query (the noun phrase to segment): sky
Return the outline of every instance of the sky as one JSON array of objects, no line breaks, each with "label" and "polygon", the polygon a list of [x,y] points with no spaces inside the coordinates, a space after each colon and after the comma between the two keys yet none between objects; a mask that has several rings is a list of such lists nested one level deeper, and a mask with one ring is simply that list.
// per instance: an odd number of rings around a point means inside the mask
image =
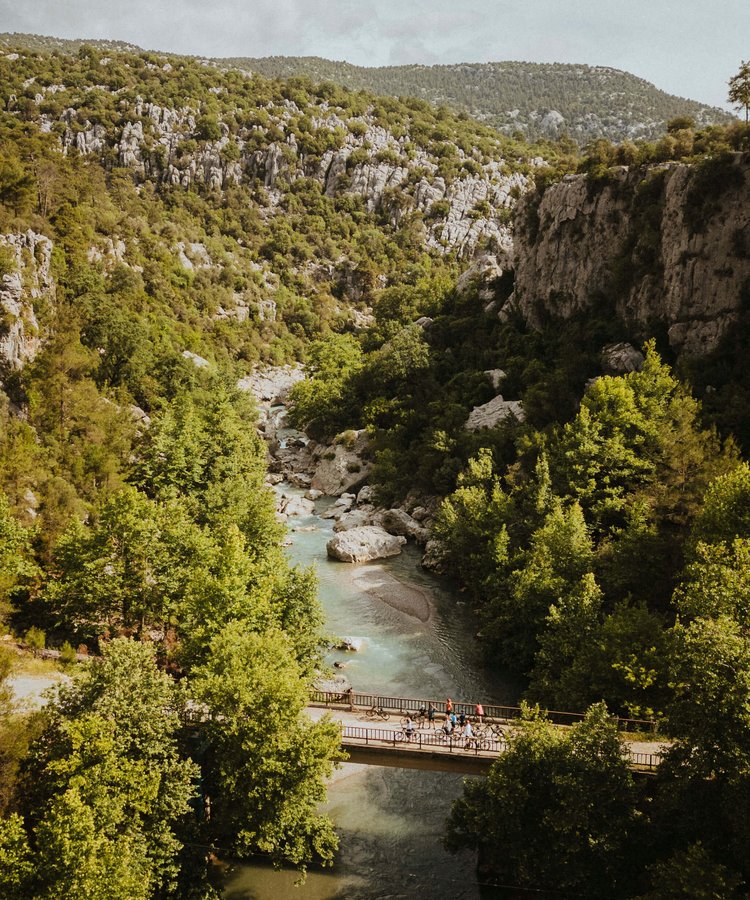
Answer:
[{"label": "sky", "polygon": [[750,0],[468,0],[0,0],[0,31],[30,32],[68,38],[103,38],[123,40],[150,49],[209,56],[313,55],[368,66],[517,60],[605,65],[635,73],[670,93],[726,107],[727,81],[750,54]]}]

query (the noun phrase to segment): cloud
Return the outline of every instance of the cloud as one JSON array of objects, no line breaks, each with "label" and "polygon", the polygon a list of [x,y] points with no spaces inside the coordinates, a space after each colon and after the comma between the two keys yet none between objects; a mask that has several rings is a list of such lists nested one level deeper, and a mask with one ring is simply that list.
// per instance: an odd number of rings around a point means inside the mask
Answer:
[{"label": "cloud", "polygon": [[726,82],[747,54],[746,36],[750,28],[749,0],[725,0],[719,5],[699,0],[535,0],[280,0],[125,0],[26,0],[0,0],[0,21],[5,29],[68,37],[112,38],[130,41],[146,48],[213,56],[315,55],[369,65],[503,60],[552,61],[609,65],[631,71],[672,92],[720,104],[726,97]]}]

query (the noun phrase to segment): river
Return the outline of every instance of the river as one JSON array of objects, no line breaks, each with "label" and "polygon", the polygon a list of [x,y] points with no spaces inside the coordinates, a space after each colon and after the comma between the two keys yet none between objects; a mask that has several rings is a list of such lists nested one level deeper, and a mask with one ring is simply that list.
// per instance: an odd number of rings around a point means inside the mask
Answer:
[{"label": "river", "polygon": [[[317,503],[315,516],[290,520],[289,559],[299,567],[315,566],[329,634],[362,639],[362,649],[356,653],[332,651],[327,662],[342,661],[355,690],[377,692],[383,695],[444,698],[512,704],[518,699],[519,685],[481,667],[474,638],[476,624],[456,593],[419,567],[420,553],[409,545],[399,557],[359,566],[327,560],[325,545],[332,532],[333,521],[320,518],[328,499]],[[333,870],[310,870],[303,886],[295,886],[296,873],[278,872],[262,864],[238,864],[227,869],[224,885],[224,900],[376,900],[411,896],[416,890],[431,898],[487,898],[493,895],[478,886],[473,853],[449,854],[440,845],[443,823],[453,800],[461,794],[463,776],[445,773],[345,764],[336,772],[329,787],[326,811],[334,821],[340,837],[340,849]],[[296,490],[283,484],[286,494]]]}]

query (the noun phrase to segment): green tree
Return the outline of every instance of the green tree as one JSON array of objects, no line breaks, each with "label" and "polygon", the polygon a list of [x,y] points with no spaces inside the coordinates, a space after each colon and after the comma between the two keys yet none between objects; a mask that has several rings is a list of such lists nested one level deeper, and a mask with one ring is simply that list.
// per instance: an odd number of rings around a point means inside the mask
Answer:
[{"label": "green tree", "polygon": [[58,698],[46,708],[47,725],[41,737],[33,744],[22,781],[22,810],[34,855],[34,870],[29,897],[72,896],[146,898],[172,887],[177,875],[177,855],[182,847],[175,830],[189,809],[197,772],[193,763],[180,758],[177,745],[179,698],[172,680],[157,670],[151,647],[122,639],[112,642],[78,679],[60,688]]},{"label": "green tree", "polygon": [[523,888],[570,891],[585,897],[626,896],[626,853],[636,825],[634,786],[614,723],[602,703],[590,708],[584,720],[566,732],[537,717],[525,720],[511,738],[508,750],[496,760],[485,781],[466,780],[464,794],[454,805],[447,823],[446,846],[451,851],[467,848],[478,849],[485,876]]},{"label": "green tree", "polygon": [[262,634],[248,633],[240,623],[230,623],[214,638],[208,660],[194,672],[193,688],[196,698],[207,707],[210,717],[204,726],[209,744],[203,764],[203,785],[211,800],[211,833],[217,841],[242,856],[259,853],[270,856],[275,863],[288,862],[302,868],[314,860],[331,865],[338,842],[331,821],[316,810],[325,795],[324,780],[331,772],[334,762],[342,758],[338,725],[327,719],[314,724],[302,714],[308,695],[289,639],[278,629],[270,628]]},{"label": "green tree", "polygon": [[745,119],[747,124],[750,107],[750,62],[743,61],[737,74],[731,77],[728,83],[729,87],[728,98],[729,102],[745,110]]}]

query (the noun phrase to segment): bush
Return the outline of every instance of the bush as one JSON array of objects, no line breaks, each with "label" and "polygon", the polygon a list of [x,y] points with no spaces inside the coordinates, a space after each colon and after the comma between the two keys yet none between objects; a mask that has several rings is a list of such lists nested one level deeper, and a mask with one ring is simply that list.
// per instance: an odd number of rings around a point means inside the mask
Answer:
[{"label": "bush", "polygon": [[77,660],[76,652],[72,646],[68,641],[65,641],[62,646],[60,652],[59,661],[62,665],[67,666],[73,665]]},{"label": "bush", "polygon": [[45,631],[33,625],[26,633],[25,638],[26,643],[33,652],[36,657],[39,652],[45,648],[46,644],[46,636]]}]

